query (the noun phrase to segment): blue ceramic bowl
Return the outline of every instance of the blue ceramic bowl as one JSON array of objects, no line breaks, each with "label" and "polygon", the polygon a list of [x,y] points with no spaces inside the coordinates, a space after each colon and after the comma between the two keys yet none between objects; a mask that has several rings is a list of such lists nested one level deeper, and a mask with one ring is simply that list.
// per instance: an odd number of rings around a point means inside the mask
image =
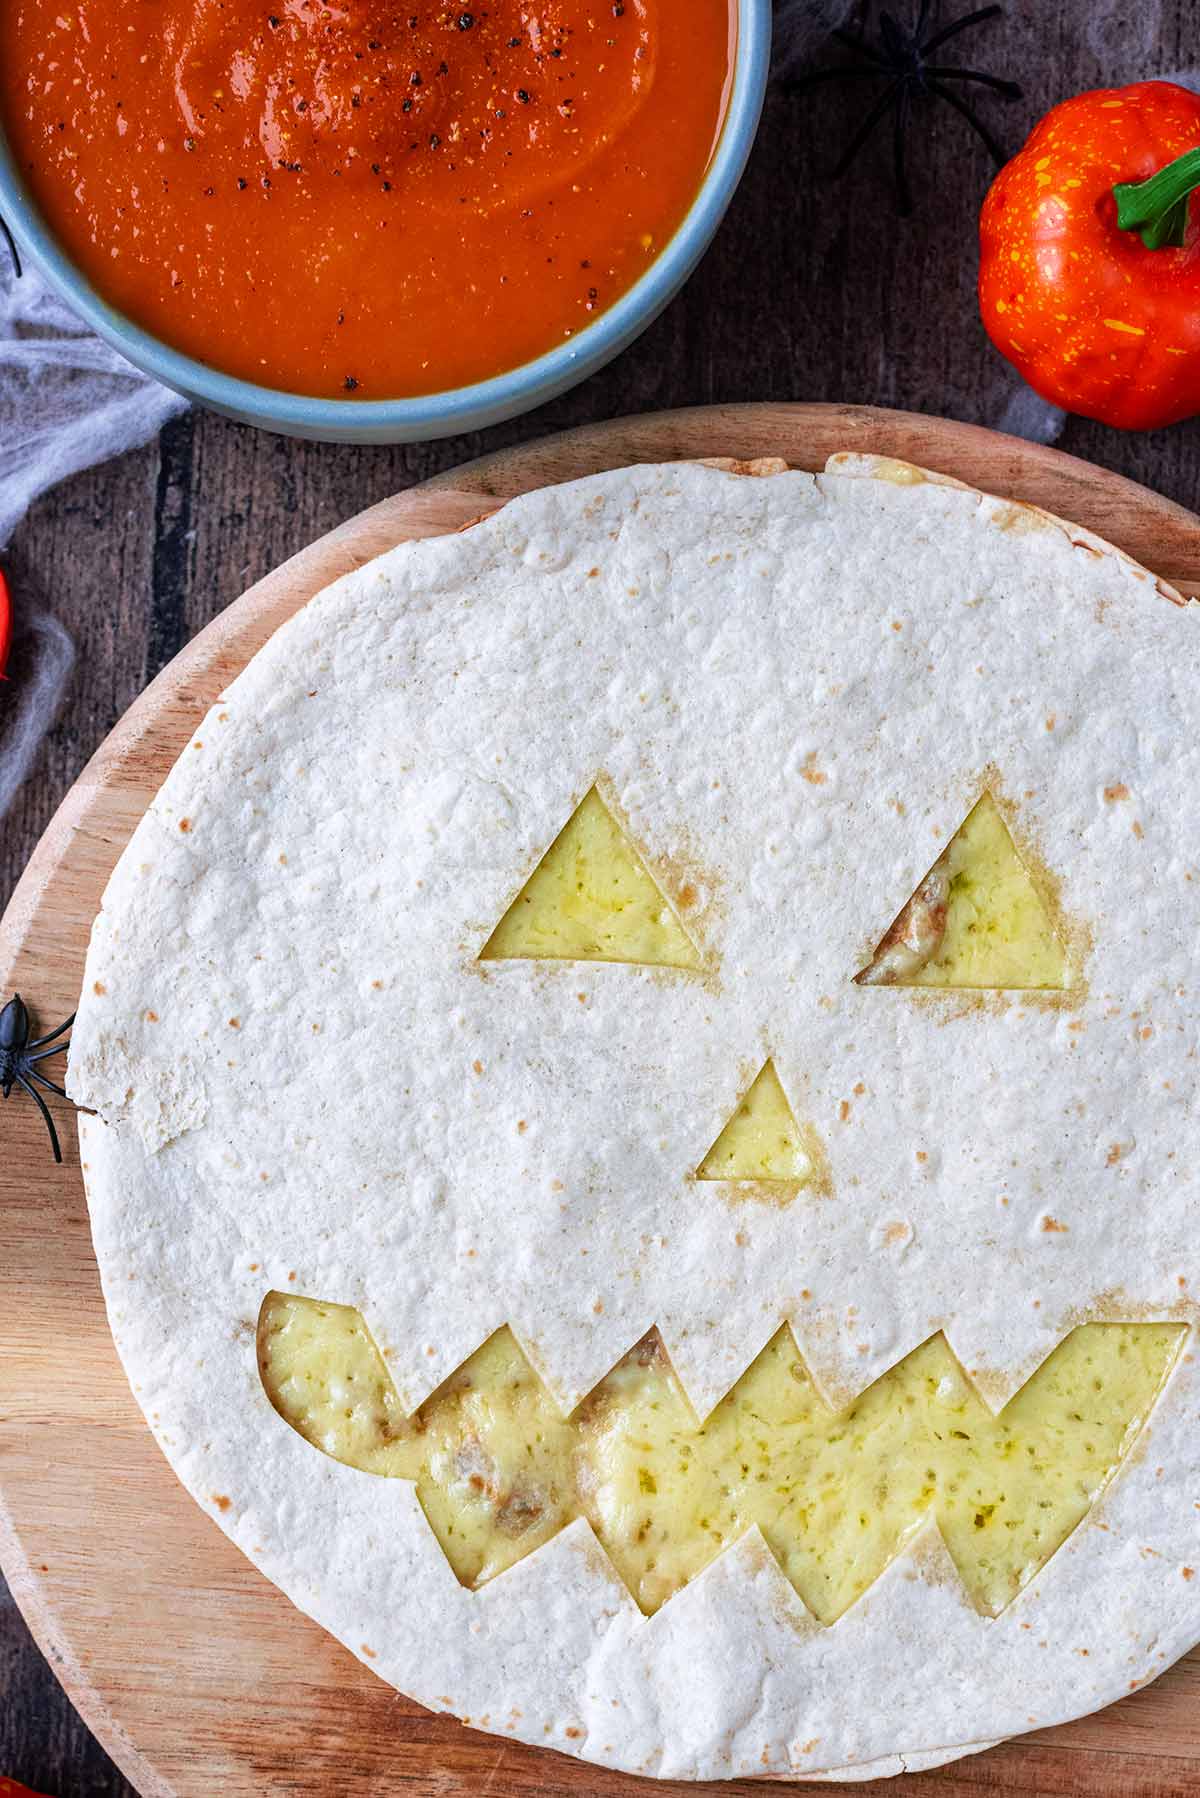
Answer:
[{"label": "blue ceramic bowl", "polygon": [[771,35],[771,0],[737,0],[737,46],[728,110],[718,146],[703,183],[684,221],[648,270],[618,302],[570,340],[534,360],[487,381],[416,398],[376,401],[328,400],[270,389],[224,374],[167,346],[110,306],[66,256],[40,218],[0,133],[0,208],[24,254],[37,265],[81,318],[140,369],[199,404],[257,426],[303,438],[364,443],[415,441],[476,430],[523,413],[559,395],[605,365],[645,329],[678,291],[711,241],[742,174],[755,135],[767,81]]}]

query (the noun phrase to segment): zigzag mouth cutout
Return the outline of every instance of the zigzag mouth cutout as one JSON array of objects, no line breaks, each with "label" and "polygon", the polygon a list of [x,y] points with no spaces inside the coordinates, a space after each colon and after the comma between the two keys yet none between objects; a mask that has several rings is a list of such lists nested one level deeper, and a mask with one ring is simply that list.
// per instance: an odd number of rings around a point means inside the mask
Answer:
[{"label": "zigzag mouth cutout", "polygon": [[1126,1461],[1179,1355],[1188,1326],[1170,1323],[1089,1323],[1068,1333],[998,1415],[989,1410],[940,1332],[912,1351],[839,1412],[826,1405],[813,1383],[788,1325],[784,1324],[706,1419],[697,1422],[656,1330],[629,1351],[568,1418],[558,1410],[508,1326],[496,1331],[412,1415],[406,1417],[385,1362],[358,1310],[272,1291],[263,1300],[258,1327],[259,1368],[266,1395],[283,1420],[322,1452],[365,1472],[412,1481],[435,1537],[461,1584],[477,1589],[584,1517],[642,1612],[653,1614],[755,1524],[798,1595],[820,1624],[831,1625],[872,1585],[927,1520],[934,1519],[973,1606],[984,1615],[997,1616],[1042,1568],[1084,1518]]}]

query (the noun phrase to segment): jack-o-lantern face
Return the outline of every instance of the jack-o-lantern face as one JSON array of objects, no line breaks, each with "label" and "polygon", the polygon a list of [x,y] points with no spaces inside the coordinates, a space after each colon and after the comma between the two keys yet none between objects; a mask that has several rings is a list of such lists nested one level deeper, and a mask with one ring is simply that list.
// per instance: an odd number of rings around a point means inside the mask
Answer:
[{"label": "jack-o-lantern face", "polygon": [[513,506],[455,541],[424,544],[335,588],[281,633],[209,720],[130,846],[97,926],[71,1079],[107,1122],[86,1127],[95,1233],[118,1343],[175,1466],[270,1576],[404,1691],[492,1726],[632,1768],[695,1774],[813,1771],[1011,1733],[1114,1697],[1200,1633],[1189,1568],[1199,1563],[1200,1402],[1188,1347],[1200,1143],[1186,1067],[1197,1036],[1189,979],[1200,909],[1189,838],[1200,698],[1181,674],[1196,623],[1126,565],[999,503],[921,483],[663,470],[616,476]]},{"label": "jack-o-lantern face", "polygon": [[[575,1518],[585,1516],[643,1611],[654,1611],[755,1523],[809,1610],[831,1624],[879,1575],[930,1513],[976,1605],[994,1615],[1035,1575],[1083,1517],[1129,1450],[1181,1346],[1182,1326],[1156,1323],[1082,1325],[1064,1341],[997,1418],[988,1411],[940,1335],[911,1353],[843,1411],[826,1405],[813,1386],[790,1328],[784,1326],[706,1419],[694,1415],[655,1330],[621,1360],[569,1418],[561,1416],[507,1326],[490,1339],[409,1420],[358,1311],[275,1292],[265,1300],[258,1329],[262,1381],[275,1408],[316,1447],[361,1470],[415,1481],[422,1506],[459,1580],[475,1588],[543,1545]],[[988,991],[1066,991],[1070,967],[1048,900],[1019,856],[993,796],[985,792],[883,936],[859,983]],[[590,788],[482,948],[483,960],[603,961],[701,972],[704,960],[596,788]],[[767,1059],[694,1172],[697,1180],[725,1183],[734,1197],[789,1202],[804,1188],[829,1190],[826,1159],[815,1129],[798,1124],[772,1061]]]}]

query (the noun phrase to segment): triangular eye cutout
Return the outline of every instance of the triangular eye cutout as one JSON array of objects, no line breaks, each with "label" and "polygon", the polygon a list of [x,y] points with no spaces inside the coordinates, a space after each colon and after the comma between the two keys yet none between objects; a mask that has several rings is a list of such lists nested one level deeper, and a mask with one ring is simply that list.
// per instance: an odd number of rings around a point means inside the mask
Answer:
[{"label": "triangular eye cutout", "polygon": [[986,791],[880,941],[870,964],[855,977],[859,984],[1003,990],[1066,989],[1071,983],[1067,953],[1042,895],[1019,855],[995,800]]},{"label": "triangular eye cutout", "polygon": [[541,959],[627,963],[701,969],[702,957],[636,851],[594,787],[579,804],[493,932],[480,954],[484,960]]},{"label": "triangular eye cutout", "polygon": [[696,1179],[710,1181],[747,1181],[781,1183],[794,1187],[810,1182],[818,1172],[813,1133],[800,1129],[773,1064],[768,1058],[696,1170]]}]

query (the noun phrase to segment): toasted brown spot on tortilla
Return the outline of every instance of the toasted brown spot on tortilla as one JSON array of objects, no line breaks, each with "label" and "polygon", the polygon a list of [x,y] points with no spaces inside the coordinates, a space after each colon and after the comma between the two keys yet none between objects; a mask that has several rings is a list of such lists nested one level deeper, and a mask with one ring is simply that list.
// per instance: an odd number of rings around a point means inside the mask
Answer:
[{"label": "toasted brown spot on tortilla", "polygon": [[763,478],[787,472],[789,465],[782,457],[764,456],[746,459],[729,457],[714,456],[697,459],[699,465],[735,475],[758,478]]},{"label": "toasted brown spot on tortilla", "polygon": [[222,1512],[226,1512],[231,1508],[232,1501],[227,1495],[213,1495],[213,1501],[217,1507]]},{"label": "toasted brown spot on tortilla", "polygon": [[1048,1215],[1041,1220],[1041,1228],[1044,1233],[1067,1233],[1070,1227]]},{"label": "toasted brown spot on tortilla", "polygon": [[1104,788],[1103,795],[1106,802],[1111,803],[1124,800],[1129,797],[1129,789],[1124,783],[1118,782]]},{"label": "toasted brown spot on tortilla", "polygon": [[185,817],[179,820],[179,830],[185,834],[191,831],[192,826],[189,818]]},{"label": "toasted brown spot on tortilla", "polygon": [[99,981],[95,981],[93,985],[93,991],[98,996],[104,996],[107,990],[104,984]]}]

